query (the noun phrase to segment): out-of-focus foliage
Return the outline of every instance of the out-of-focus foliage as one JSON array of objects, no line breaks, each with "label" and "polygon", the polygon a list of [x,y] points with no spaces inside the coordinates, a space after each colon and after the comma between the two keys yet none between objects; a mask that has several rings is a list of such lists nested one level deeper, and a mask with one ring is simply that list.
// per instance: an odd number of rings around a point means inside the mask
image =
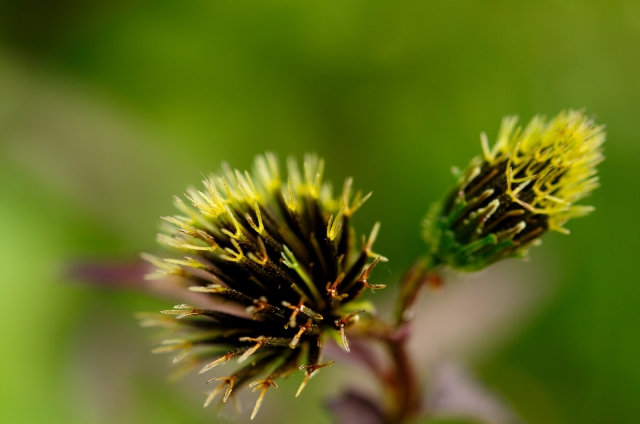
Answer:
[{"label": "out-of-focus foliage", "polygon": [[[634,0],[510,2],[314,2],[118,1],[96,2],[1,1],[0,7],[0,263],[4,321],[0,328],[0,422],[92,423],[131,422],[216,422],[214,411],[201,411],[201,380],[166,384],[164,358],[150,356],[146,333],[135,327],[134,311],[165,309],[171,301],[152,301],[142,294],[110,291],[69,284],[60,277],[62,260],[79,257],[134,258],[138,251],[153,249],[159,216],[172,213],[171,198],[225,161],[248,167],[254,155],[271,149],[284,156],[314,150],[332,163],[327,178],[337,182],[353,174],[362,190],[375,192],[357,218],[357,228],[369,228],[377,219],[383,222],[377,248],[391,258],[377,281],[391,284],[423,249],[418,227],[431,201],[439,199],[452,183],[448,169],[480,153],[478,135],[483,130],[494,140],[502,116],[517,113],[525,121],[539,112],[552,116],[562,109],[583,107],[607,128],[606,160],[600,167],[602,186],[588,201],[597,211],[587,218],[570,222],[571,237],[551,234],[520,270],[540,267],[558,283],[553,297],[526,328],[506,345],[474,361],[477,372],[493,390],[502,394],[529,423],[639,422],[640,352],[636,247],[639,234],[640,184],[637,168],[640,158],[640,4]],[[292,401],[298,381],[293,377],[275,392],[272,408],[266,402],[257,419],[293,422],[303,412],[310,422],[328,423],[314,388]],[[331,377],[319,375],[312,385],[331,392]],[[373,299],[384,304],[383,293]]]}]

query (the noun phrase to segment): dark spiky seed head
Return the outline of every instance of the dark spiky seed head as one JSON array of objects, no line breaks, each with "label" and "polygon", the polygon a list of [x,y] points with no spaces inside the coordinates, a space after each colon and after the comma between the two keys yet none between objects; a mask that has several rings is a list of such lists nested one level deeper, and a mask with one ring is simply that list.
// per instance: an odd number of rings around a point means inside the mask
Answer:
[{"label": "dark spiky seed head", "polygon": [[[169,224],[157,238],[161,243],[182,254],[183,258],[162,259],[149,255],[142,255],[159,269],[151,278],[177,276],[190,290],[240,306],[240,313],[234,314],[197,308],[186,304],[178,305],[160,315],[143,315],[143,325],[167,327],[170,336],[155,352],[180,351],[174,362],[183,361],[189,368],[203,364],[202,373],[235,358],[241,365],[228,376],[209,380],[220,384],[208,396],[205,406],[219,393],[224,392],[223,401],[227,400],[234,390],[248,383],[256,390],[262,389],[253,415],[257,412],[267,388],[275,385],[275,379],[299,369],[306,371],[300,390],[317,370],[329,364],[321,362],[322,346],[326,336],[336,336],[348,351],[345,330],[366,308],[356,301],[365,288],[383,288],[367,283],[372,268],[379,260],[387,260],[371,251],[379,227],[377,223],[369,237],[356,240],[351,222],[353,213],[366,201],[370,194],[352,193],[352,179],[346,179],[340,197],[334,197],[330,185],[322,181],[324,162],[315,155],[305,155],[302,172],[293,158],[288,161],[288,179],[282,180],[277,157],[269,153],[256,158],[253,173],[234,171],[224,164],[222,174],[212,176],[204,181],[204,190],[189,189],[185,196],[191,205],[176,197],[175,203],[182,215],[162,218]],[[265,379],[253,381],[260,374]]]},{"label": "dark spiky seed head", "polygon": [[424,223],[424,235],[434,260],[460,270],[475,271],[504,258],[525,256],[532,245],[538,244],[542,235],[549,230],[569,233],[563,226],[571,218],[587,215],[593,208],[573,204],[591,193],[598,185],[596,165],[603,160],[601,147],[605,137],[602,126],[598,126],[581,111],[562,112],[550,121],[538,116],[533,118],[525,128],[516,128],[517,117],[508,117],[503,120],[496,144],[490,149],[486,135],[482,134],[483,157],[474,159],[464,172],[455,171],[458,183],[443,201],[433,205]]}]

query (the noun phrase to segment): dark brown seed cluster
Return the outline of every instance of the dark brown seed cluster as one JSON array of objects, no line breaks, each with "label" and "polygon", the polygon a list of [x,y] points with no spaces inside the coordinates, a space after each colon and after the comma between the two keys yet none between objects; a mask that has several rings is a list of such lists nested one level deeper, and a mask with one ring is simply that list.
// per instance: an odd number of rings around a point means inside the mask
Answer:
[{"label": "dark brown seed cluster", "polygon": [[306,373],[298,394],[315,371],[329,364],[322,362],[322,347],[327,336],[337,336],[348,350],[345,329],[356,320],[363,309],[355,301],[366,288],[383,288],[368,283],[370,272],[377,262],[385,259],[371,251],[379,226],[375,225],[370,237],[358,240],[351,224],[352,215],[370,195],[352,194],[352,180],[347,178],[340,197],[333,197],[330,184],[322,183],[323,161],[312,155],[306,155],[301,173],[294,160],[288,160],[288,179],[281,180],[278,160],[273,154],[257,157],[253,173],[234,171],[224,165],[221,175],[205,179],[203,191],[192,189],[185,195],[192,207],[176,197],[175,203],[183,215],[164,218],[171,226],[158,236],[160,242],[186,255],[180,259],[161,259],[147,255],[143,256],[158,267],[157,277],[177,276],[190,290],[236,306],[238,312],[232,313],[197,308],[183,303],[158,315],[143,315],[143,325],[166,327],[171,335],[155,352],[180,351],[174,362],[184,360],[189,367],[204,365],[200,373],[235,358],[240,365],[231,375],[210,380],[219,384],[208,396],[205,406],[220,392],[225,391],[223,401],[227,400],[234,389],[247,384],[261,392],[254,411],[255,416],[267,388],[275,385],[276,379],[301,368]]}]

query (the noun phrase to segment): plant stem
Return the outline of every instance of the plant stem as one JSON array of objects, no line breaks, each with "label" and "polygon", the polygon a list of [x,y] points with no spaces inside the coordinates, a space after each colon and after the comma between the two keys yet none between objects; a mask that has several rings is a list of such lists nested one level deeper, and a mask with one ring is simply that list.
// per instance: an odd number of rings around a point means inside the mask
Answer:
[{"label": "plant stem", "polygon": [[416,417],[420,410],[421,392],[416,380],[416,371],[407,351],[407,342],[409,338],[408,326],[396,327],[384,322],[376,320],[361,335],[368,339],[382,344],[391,361],[391,367],[383,373],[378,370],[371,370],[377,378],[388,402],[385,422],[389,424],[396,424],[405,423]]},{"label": "plant stem", "polygon": [[406,337],[399,338],[395,337],[393,338],[388,338],[385,342],[394,365],[394,383],[392,390],[395,399],[392,405],[396,407],[392,409],[389,418],[389,423],[402,423],[414,418],[419,411],[420,403],[419,401],[420,397],[415,377],[416,373],[406,350]]},{"label": "plant stem", "polygon": [[419,414],[421,406],[421,391],[416,379],[417,373],[407,351],[407,342],[410,336],[409,322],[413,316],[413,309],[421,289],[425,286],[437,287],[443,282],[437,271],[438,262],[429,255],[419,258],[405,273],[400,284],[400,290],[394,312],[394,323],[390,324],[376,320],[369,327],[364,335],[368,338],[383,343],[392,363],[392,369],[387,373],[376,373],[383,390],[387,392],[390,400],[389,409],[387,415],[387,424],[399,424],[408,422]]},{"label": "plant stem", "polygon": [[396,329],[413,318],[415,302],[422,288],[426,285],[436,285],[440,283],[441,279],[436,270],[439,264],[431,255],[426,255],[417,259],[411,267],[405,272],[400,283],[399,292],[394,311],[394,317]]}]

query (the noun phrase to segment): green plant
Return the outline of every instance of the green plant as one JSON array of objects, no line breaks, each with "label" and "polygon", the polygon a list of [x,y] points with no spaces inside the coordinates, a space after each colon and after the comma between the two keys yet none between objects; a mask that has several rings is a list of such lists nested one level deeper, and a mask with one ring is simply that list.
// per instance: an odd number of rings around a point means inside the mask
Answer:
[{"label": "green plant", "polygon": [[441,268],[445,267],[473,273],[507,257],[525,257],[530,247],[539,244],[541,236],[549,230],[569,233],[563,226],[569,219],[587,214],[593,209],[575,204],[597,187],[596,165],[603,159],[601,149],[605,133],[580,111],[563,112],[550,121],[536,116],[524,129],[516,128],[517,118],[504,118],[497,142],[490,148],[486,135],[482,136],[483,157],[473,159],[465,171],[454,170],[458,183],[440,202],[434,204],[424,222],[425,252],[405,274],[400,284],[393,322],[381,321],[371,304],[358,300],[364,289],[378,290],[385,286],[369,284],[369,277],[377,262],[388,260],[372,250],[380,224],[376,224],[368,237],[357,237],[351,218],[371,194],[352,193],[352,180],[348,177],[339,196],[333,195],[330,183],[323,183],[324,162],[314,155],[306,155],[301,172],[293,159],[288,160],[288,178],[282,178],[276,155],[268,153],[257,158],[252,174],[223,166],[223,172],[204,181],[205,191],[190,189],[186,195],[191,205],[175,197],[175,204],[183,215],[162,218],[167,224],[157,239],[163,244],[186,255],[180,259],[142,255],[159,269],[150,278],[174,278],[177,284],[210,300],[221,301],[236,308],[234,313],[182,304],[158,314],[140,314],[143,325],[165,328],[169,336],[154,352],[179,352],[173,361],[184,363],[181,372],[199,368],[203,373],[236,357],[241,365],[230,375],[209,380],[220,384],[208,394],[205,407],[221,392],[224,403],[244,384],[260,393],[251,418],[257,413],[268,387],[277,387],[275,380],[301,369],[305,373],[298,395],[316,371],[334,363],[322,361],[323,346],[333,338],[349,353],[348,333],[386,347],[394,373],[373,372],[387,396],[381,407],[370,404],[380,422],[403,423],[422,415],[420,386],[406,352],[407,328],[418,292],[426,285],[442,284]]}]

